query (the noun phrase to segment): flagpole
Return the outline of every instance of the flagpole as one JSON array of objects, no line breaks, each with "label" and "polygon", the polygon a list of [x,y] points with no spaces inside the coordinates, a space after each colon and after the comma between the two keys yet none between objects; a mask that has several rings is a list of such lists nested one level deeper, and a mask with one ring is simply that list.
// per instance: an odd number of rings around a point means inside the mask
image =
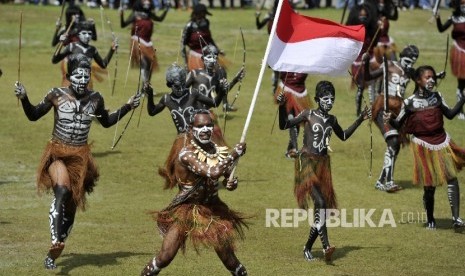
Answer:
[{"label": "flagpole", "polygon": [[[266,66],[272,40],[276,31],[277,25],[283,2],[288,0],[279,0],[277,8],[275,14],[275,19],[274,17],[272,28],[268,40],[267,45],[262,62],[261,67],[252,99],[249,109],[240,141],[240,143],[245,142],[246,135],[248,130],[251,119],[254,109],[258,95],[258,94],[263,77]],[[236,167],[234,167],[229,178],[230,182],[233,180],[234,174]]]}]

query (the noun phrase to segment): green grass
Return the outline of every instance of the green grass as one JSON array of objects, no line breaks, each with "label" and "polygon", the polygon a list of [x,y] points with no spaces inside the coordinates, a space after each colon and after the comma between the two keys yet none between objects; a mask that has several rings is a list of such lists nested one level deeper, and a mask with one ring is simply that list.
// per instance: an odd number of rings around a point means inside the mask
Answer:
[{"label": "green grass", "polygon": [[[35,171],[44,147],[51,134],[53,115],[49,114],[37,122],[28,122],[13,93],[13,85],[18,77],[18,40],[20,11],[23,11],[21,78],[33,103],[38,103],[49,89],[61,83],[59,67],[50,63],[54,49],[50,45],[56,19],[60,11],[59,7],[0,5],[0,68],[4,71],[0,81],[0,90],[3,96],[0,107],[0,275],[138,275],[142,267],[159,249],[162,241],[147,211],[163,209],[177,191],[162,190],[162,180],[156,173],[157,167],[163,164],[176,133],[167,111],[155,117],[149,117],[144,109],[137,129],[138,109],[117,150],[110,150],[115,128],[105,129],[94,123],[90,136],[94,144],[93,150],[101,171],[101,177],[95,190],[88,198],[88,210],[77,214],[74,228],[62,256],[57,260],[58,270],[50,273],[45,271],[42,263],[50,243],[48,220],[50,195],[37,196],[35,188]],[[293,193],[293,163],[283,157],[289,134],[276,128],[271,134],[276,108],[272,103],[270,80],[272,71],[266,70],[247,138],[247,153],[238,166],[237,174],[241,181],[238,189],[232,193],[221,189],[220,196],[233,208],[253,216],[245,241],[238,243],[237,255],[252,275],[460,275],[465,273],[464,236],[451,230],[450,215],[445,186],[436,192],[436,215],[439,227],[438,231],[426,231],[421,223],[401,223],[402,214],[422,214],[422,189],[411,184],[411,154],[408,148],[402,149],[398,158],[396,180],[406,189],[396,194],[381,193],[374,189],[374,183],[382,164],[385,146],[379,131],[373,126],[373,177],[368,177],[370,158],[370,132],[366,121],[348,141],[343,143],[336,138],[331,141],[333,179],[340,206],[351,212],[355,209],[377,209],[372,219],[377,222],[383,209],[390,208],[398,227],[370,228],[329,228],[329,239],[336,249],[333,265],[322,262],[306,263],[302,256],[302,248],[307,238],[309,227],[305,222],[296,228],[265,227],[265,212],[267,208],[297,208]],[[233,63],[229,71],[230,77],[241,67],[242,59],[239,25],[243,29],[247,47],[246,75],[237,104],[239,111],[230,115],[226,133],[229,144],[235,144],[240,138],[267,41],[266,31],[255,29],[254,9],[229,11],[213,10],[211,21],[214,38]],[[430,64],[442,71],[445,57],[446,33],[439,34],[433,24],[429,24],[430,12],[416,10],[401,13],[399,21],[391,23],[391,33],[400,49],[407,43],[417,44],[421,53],[417,65]],[[164,22],[155,26],[154,41],[157,48],[161,70],[154,75],[152,83],[156,91],[165,92],[164,70],[179,57],[177,53],[181,29],[188,20],[189,12],[171,10]],[[128,84],[124,87],[129,47],[129,29],[119,29],[117,12],[106,10],[120,41],[116,95],[111,96],[109,80],[95,84],[95,89],[104,93],[107,107],[113,111],[126,101],[137,89],[137,70],[129,70]],[[163,270],[162,275],[228,275],[212,249],[203,249],[200,256],[189,246],[186,255],[179,254],[168,268]],[[333,111],[344,128],[355,120],[354,91],[350,89],[350,78],[328,78],[335,83],[337,92],[336,103]],[[103,36],[99,11],[84,8],[87,17],[96,19],[100,39],[94,43],[102,54],[110,48],[110,35]],[[465,145],[463,120],[446,121],[446,128],[459,145]],[[454,104],[456,80],[449,74],[441,84],[440,89],[450,105]],[[342,10],[323,9],[303,12],[307,14],[339,21]],[[326,76],[309,76],[307,86],[313,98],[314,85]],[[321,243],[316,241],[314,254],[321,257]],[[119,133],[126,122],[126,117],[118,127]],[[109,69],[112,75],[115,63],[113,59]],[[459,182],[465,183],[464,176],[460,175]],[[444,19],[450,11],[442,11]]]}]

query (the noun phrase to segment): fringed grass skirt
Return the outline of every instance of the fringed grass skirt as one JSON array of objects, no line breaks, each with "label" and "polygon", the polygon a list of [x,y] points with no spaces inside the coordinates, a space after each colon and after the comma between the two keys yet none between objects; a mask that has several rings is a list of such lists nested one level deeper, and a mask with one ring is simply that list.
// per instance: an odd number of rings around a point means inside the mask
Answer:
[{"label": "fringed grass skirt", "polygon": [[330,158],[328,155],[324,156],[316,156],[303,152],[295,160],[295,181],[294,192],[299,208],[308,209],[308,200],[311,196],[313,186],[318,186],[325,200],[326,208],[333,209],[337,209],[337,204],[335,192],[333,188],[330,163]]},{"label": "fringed grass skirt", "polygon": [[244,237],[243,227],[247,227],[244,216],[240,213],[232,210],[223,202],[218,198],[212,203],[203,205],[190,203],[184,203],[171,208],[169,207],[159,212],[153,212],[153,216],[156,221],[160,232],[164,237],[174,226],[183,236],[181,249],[185,250],[185,242],[188,237],[194,246],[197,253],[200,245],[207,247],[220,248],[225,248],[229,247],[234,248],[234,244],[238,237],[241,239]]},{"label": "fringed grass skirt", "polygon": [[68,145],[52,140],[47,145],[41,159],[38,170],[37,179],[37,185],[39,192],[51,190],[54,184],[48,171],[49,166],[55,161],[59,160],[64,163],[67,169],[71,183],[70,186],[75,204],[83,210],[85,209],[85,201],[86,203],[85,193],[91,193],[99,177],[99,173],[90,150],[90,145],[76,146]]},{"label": "fringed grass skirt", "polygon": [[450,141],[447,146],[434,150],[414,142],[410,143],[414,159],[413,183],[425,186],[434,186],[447,185],[448,181],[457,177],[457,173],[465,164],[465,149],[459,147],[452,141]]}]

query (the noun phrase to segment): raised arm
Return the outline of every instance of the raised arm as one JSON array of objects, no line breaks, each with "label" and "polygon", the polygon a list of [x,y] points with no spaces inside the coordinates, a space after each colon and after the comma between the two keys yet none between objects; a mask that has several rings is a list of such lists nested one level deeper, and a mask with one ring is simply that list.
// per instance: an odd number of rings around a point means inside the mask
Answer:
[{"label": "raised arm", "polygon": [[47,114],[49,110],[53,107],[53,104],[51,98],[53,94],[52,90],[48,92],[48,93],[41,102],[37,105],[32,105],[28,99],[26,89],[21,83],[17,82],[15,84],[15,95],[20,99],[22,104],[23,110],[27,117],[31,121],[35,121]]},{"label": "raised arm", "polygon": [[457,101],[457,102],[453,108],[449,108],[445,102],[441,94],[439,94],[441,98],[441,109],[442,111],[444,116],[450,120],[454,118],[461,110],[465,102],[465,98],[462,93],[459,101]]},{"label": "raised arm", "polygon": [[[98,65],[103,69],[105,69],[108,65],[117,47],[117,44],[113,44],[116,43],[114,41],[112,46],[107,54],[107,55],[103,60],[102,58],[98,52],[96,48],[95,51],[93,58]],[[93,47],[92,45],[91,47]]]},{"label": "raised arm", "polygon": [[111,113],[105,108],[104,100],[100,93],[95,93],[94,97],[99,97],[98,104],[96,111],[96,117],[103,127],[107,128],[112,126],[118,122],[122,118],[130,111],[138,107],[140,102],[141,93],[137,93],[129,99],[130,100],[119,109]]},{"label": "raised arm", "polygon": [[55,55],[55,53],[52,57],[52,63],[55,64],[59,62],[72,53],[72,48],[74,44],[75,43],[71,43],[64,47],[63,50]]},{"label": "raised arm", "polygon": [[150,116],[154,116],[159,113],[164,109],[166,105],[165,104],[167,95],[165,95],[160,99],[159,103],[155,105],[154,103],[154,99],[153,88],[149,85],[145,85],[144,88],[143,92],[147,95],[147,111]]},{"label": "raised arm", "polygon": [[135,20],[134,12],[133,11],[125,21],[124,18],[124,13],[122,9],[120,11],[120,27],[123,28],[124,28],[133,23]]},{"label": "raised arm", "polygon": [[452,24],[452,20],[449,18],[442,26],[440,15],[439,17],[439,13],[436,18],[436,23],[438,31],[442,33],[443,32],[449,28]]},{"label": "raised arm", "polygon": [[166,9],[165,9],[161,15],[162,16],[158,16],[153,12],[151,12],[150,15],[151,19],[154,21],[162,22],[165,18],[169,10],[170,6],[171,5],[167,5]]}]

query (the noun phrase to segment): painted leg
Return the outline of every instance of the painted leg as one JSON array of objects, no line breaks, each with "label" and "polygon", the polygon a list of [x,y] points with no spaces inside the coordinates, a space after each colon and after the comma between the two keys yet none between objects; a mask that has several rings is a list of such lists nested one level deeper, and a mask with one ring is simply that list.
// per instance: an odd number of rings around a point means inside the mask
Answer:
[{"label": "painted leg", "polygon": [[332,255],[335,251],[335,247],[332,247],[329,242],[329,239],[327,231],[326,222],[326,204],[323,196],[320,191],[318,187],[314,186],[312,190],[311,196],[314,202],[315,215],[314,222],[314,226],[316,229],[320,238],[322,244],[324,257],[327,262],[331,261]]},{"label": "painted leg", "polygon": [[51,238],[52,243],[44,263],[46,269],[56,269],[55,261],[61,254],[65,246],[64,242],[68,236],[73,225],[75,213],[75,208],[69,208],[72,210],[66,211],[66,206],[73,206],[72,199],[72,195],[70,190],[64,186],[60,185],[55,185],[54,189],[54,198],[50,208],[49,215]]},{"label": "painted leg", "polygon": [[452,215],[453,225],[455,229],[463,228],[465,227],[465,223],[463,221],[460,217],[460,192],[459,188],[458,181],[457,179],[454,179],[450,181],[449,180],[447,189],[449,204],[450,202],[451,211]]}]

